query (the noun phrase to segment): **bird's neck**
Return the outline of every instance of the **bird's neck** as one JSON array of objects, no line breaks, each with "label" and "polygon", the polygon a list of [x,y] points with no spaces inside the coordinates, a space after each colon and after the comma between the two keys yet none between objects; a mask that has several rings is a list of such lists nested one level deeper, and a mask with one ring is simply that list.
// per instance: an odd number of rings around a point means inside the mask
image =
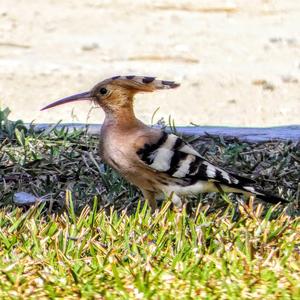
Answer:
[{"label": "bird's neck", "polygon": [[112,129],[120,131],[124,131],[133,130],[142,126],[143,124],[142,122],[137,119],[134,113],[133,107],[134,106],[131,105],[124,107],[119,107],[118,109],[110,110],[105,112],[105,118],[103,126],[104,128],[102,129]]}]

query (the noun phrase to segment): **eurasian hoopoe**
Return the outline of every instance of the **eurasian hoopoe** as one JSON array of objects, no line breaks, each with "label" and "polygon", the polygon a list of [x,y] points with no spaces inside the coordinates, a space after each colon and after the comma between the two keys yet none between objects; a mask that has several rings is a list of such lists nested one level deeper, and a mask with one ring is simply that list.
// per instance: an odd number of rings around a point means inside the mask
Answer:
[{"label": "eurasian hoopoe", "polygon": [[168,89],[175,88],[180,85],[172,81],[157,80],[153,77],[129,76],[116,76],[98,83],[90,91],[68,97],[57,101],[46,106],[42,110],[73,101],[86,100],[93,100],[102,107],[105,113],[105,120],[101,130],[100,152],[103,159],[106,163],[116,170],[131,183],[140,188],[144,196],[153,210],[157,208],[156,200],[163,195],[171,195],[173,203],[177,206],[182,206],[181,196],[210,192],[230,192],[256,195],[261,199],[272,203],[287,202],[282,198],[266,193],[256,186],[253,180],[225,171],[209,162],[188,144],[174,134],[169,134],[159,129],[149,127],[136,118],[133,109],[133,97],[138,92],[152,92],[157,89]]}]

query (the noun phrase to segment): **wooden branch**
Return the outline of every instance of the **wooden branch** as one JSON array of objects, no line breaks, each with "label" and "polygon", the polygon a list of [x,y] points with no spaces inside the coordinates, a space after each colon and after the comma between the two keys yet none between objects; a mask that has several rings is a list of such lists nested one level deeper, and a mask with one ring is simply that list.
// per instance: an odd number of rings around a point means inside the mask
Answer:
[{"label": "wooden branch", "polygon": [[[300,125],[292,125],[288,126],[261,128],[234,127],[210,126],[196,126],[180,127],[176,127],[176,131],[181,134],[188,135],[192,135],[202,137],[210,135],[211,136],[218,136],[230,138],[236,138],[242,141],[253,142],[263,142],[275,140],[292,141],[296,142],[300,141]],[[60,130],[63,127],[67,127],[70,131],[77,130],[82,130],[87,129],[87,133],[92,135],[96,135],[100,134],[101,125],[95,124],[86,124],[67,123],[63,124],[38,124],[34,125],[34,131],[39,132],[44,131],[49,132],[55,127]],[[31,125],[26,124],[27,128]]]}]

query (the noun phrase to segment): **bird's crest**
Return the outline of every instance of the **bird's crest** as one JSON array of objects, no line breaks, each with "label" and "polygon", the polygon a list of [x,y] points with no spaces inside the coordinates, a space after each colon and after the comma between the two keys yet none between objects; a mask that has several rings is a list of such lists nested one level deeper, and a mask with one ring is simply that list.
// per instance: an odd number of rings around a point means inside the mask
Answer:
[{"label": "bird's crest", "polygon": [[[129,75],[127,76],[115,76],[104,80],[95,85],[90,91],[70,96],[56,101],[40,109],[43,110],[54,107],[59,105],[76,101],[87,100],[97,100],[96,95],[100,93],[103,97],[107,92],[106,85],[113,85],[121,87],[126,88],[131,96],[135,93],[140,91],[143,92],[151,92],[157,89],[169,89],[178,87],[180,84],[173,81],[162,80],[158,80],[154,77],[140,76]],[[122,95],[117,95],[117,101],[114,102],[121,106],[122,106]],[[102,107],[105,106],[103,99],[102,100]],[[103,88],[104,93],[100,92]],[[111,104],[107,103],[106,106]],[[106,98],[109,99],[109,97]]]},{"label": "bird's crest", "polygon": [[173,81],[163,80],[158,80],[154,77],[142,76],[129,75],[127,76],[115,76],[111,78],[105,80],[99,84],[108,83],[126,87],[138,90],[147,92],[151,92],[157,89],[169,89],[178,87],[180,84]]}]

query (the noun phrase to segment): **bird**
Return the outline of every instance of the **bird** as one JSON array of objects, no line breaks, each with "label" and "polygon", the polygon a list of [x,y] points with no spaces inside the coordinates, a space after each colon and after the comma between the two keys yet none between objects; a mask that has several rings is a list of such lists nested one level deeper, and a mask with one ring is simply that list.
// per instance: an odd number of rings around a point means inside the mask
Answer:
[{"label": "bird", "polygon": [[278,196],[266,192],[251,179],[220,168],[201,156],[192,146],[176,135],[157,128],[149,127],[136,117],[134,111],[134,96],[140,92],[153,92],[157,90],[178,88],[181,84],[168,80],[159,80],[154,77],[130,75],[126,76],[115,76],[104,80],[98,83],[89,91],[67,97],[56,101],[42,108],[44,110],[70,102],[86,100],[93,101],[103,109],[105,114],[105,119],[101,128],[100,139],[100,154],[104,162],[109,165],[119,173],[129,182],[139,188],[153,211],[157,209],[157,200],[167,196],[171,198],[174,205],[179,208],[183,206],[183,199],[188,196],[203,193],[216,192],[227,193],[232,192],[248,196],[252,195],[270,203],[287,202],[286,200]]}]

